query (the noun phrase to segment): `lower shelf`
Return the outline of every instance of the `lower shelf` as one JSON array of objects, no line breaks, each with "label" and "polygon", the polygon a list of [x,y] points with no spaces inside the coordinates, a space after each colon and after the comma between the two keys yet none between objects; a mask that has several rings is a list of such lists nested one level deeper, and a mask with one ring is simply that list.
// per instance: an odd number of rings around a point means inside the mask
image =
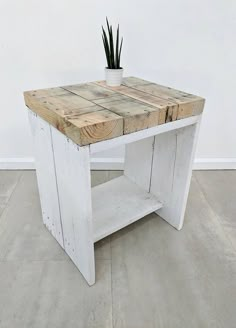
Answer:
[{"label": "lower shelf", "polygon": [[115,232],[162,207],[162,205],[155,196],[145,191],[137,185],[124,176],[122,176],[105,183],[97,186],[92,189],[93,226],[94,230],[94,242],[95,242]]}]

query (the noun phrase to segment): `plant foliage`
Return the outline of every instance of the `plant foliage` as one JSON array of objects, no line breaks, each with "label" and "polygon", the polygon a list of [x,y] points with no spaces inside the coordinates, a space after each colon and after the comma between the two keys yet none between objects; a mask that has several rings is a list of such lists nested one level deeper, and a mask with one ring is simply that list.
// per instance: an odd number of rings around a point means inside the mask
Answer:
[{"label": "plant foliage", "polygon": [[120,43],[119,36],[119,23],[118,25],[116,35],[116,43],[113,37],[113,34],[112,25],[109,25],[108,19],[106,18],[107,29],[107,33],[105,30],[103,26],[102,27],[102,36],[107,63],[107,68],[112,69],[121,69],[120,64],[121,53],[123,41],[123,36]]}]

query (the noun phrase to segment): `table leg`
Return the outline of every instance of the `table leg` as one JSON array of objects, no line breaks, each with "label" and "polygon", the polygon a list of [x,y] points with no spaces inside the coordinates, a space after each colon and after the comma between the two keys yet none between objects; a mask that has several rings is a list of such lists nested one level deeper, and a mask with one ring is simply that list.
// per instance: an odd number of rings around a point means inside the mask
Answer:
[{"label": "table leg", "polygon": [[61,246],[64,248],[63,232],[62,231],[61,218],[58,195],[57,186],[54,163],[54,157],[52,145],[51,140],[51,134],[50,125],[37,116],[37,115],[29,110],[29,119],[31,127],[33,139],[34,147],[34,151],[36,171],[37,178],[39,191],[40,200],[42,212],[43,221],[46,226],[51,233]]},{"label": "table leg", "polygon": [[[33,128],[35,137],[35,141],[36,165],[41,202],[43,211],[46,209],[51,212],[53,204],[52,200],[57,199],[58,221],[60,216],[63,239],[64,249],[78,268],[90,286],[95,283],[95,273],[94,250],[92,218],[91,195],[90,168],[90,161],[89,146],[79,147],[57,130],[38,117],[34,118],[38,126]],[[45,134],[40,131],[46,131]]]},{"label": "table leg", "polygon": [[135,142],[126,145],[125,160],[125,167],[124,174],[135,183],[149,192],[156,196],[159,201],[163,203],[163,207],[156,212],[159,215],[178,230],[182,228],[190,183],[192,171],[192,166],[200,121],[200,117],[198,123],[167,132]]},{"label": "table leg", "polygon": [[170,224],[177,229],[180,230],[183,225],[185,211],[192,173],[192,167],[200,121],[196,124],[192,125],[155,136],[152,168],[150,192],[156,196],[163,203],[163,207],[156,212],[159,215]]}]

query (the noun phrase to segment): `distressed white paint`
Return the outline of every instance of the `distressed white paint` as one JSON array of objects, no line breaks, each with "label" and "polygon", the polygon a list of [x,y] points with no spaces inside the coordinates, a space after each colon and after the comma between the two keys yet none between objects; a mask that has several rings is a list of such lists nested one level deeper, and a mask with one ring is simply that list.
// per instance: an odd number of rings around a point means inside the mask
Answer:
[{"label": "distressed white paint", "polygon": [[36,162],[36,170],[41,204],[43,219],[44,223],[52,234],[64,249],[63,234],[61,224],[60,210],[58,198],[56,177],[54,167],[54,158],[51,140],[51,133],[49,124],[38,117],[33,112],[29,111],[29,118],[34,142],[34,146]]},{"label": "distressed white paint", "polygon": [[169,131],[159,134],[154,137],[148,138],[126,145],[125,166],[125,175],[141,187],[155,195],[164,206],[156,212],[169,223],[178,229],[182,229],[192,170],[193,159],[197,137],[196,129],[199,124],[200,117],[198,117],[198,123]]},{"label": "distressed white paint", "polygon": [[51,127],[57,180],[63,230],[65,250],[79,269],[82,274],[90,285],[95,283],[94,243],[93,238],[92,216],[91,197],[90,165],[89,146],[79,147],[57,130]]},{"label": "distressed white paint", "polygon": [[152,164],[153,153],[154,137],[150,137],[132,143],[126,144],[125,149],[125,156],[124,173],[127,177],[145,190],[149,192],[150,190],[150,183]]},{"label": "distressed white paint", "polygon": [[56,208],[59,214],[59,218],[56,222],[60,222],[63,231],[64,245],[65,250],[90,285],[95,284],[94,243],[110,234],[155,211],[169,223],[178,229],[182,228],[191,175],[193,159],[201,116],[194,117],[166,124],[102,142],[97,144],[99,149],[105,149],[118,144],[126,144],[126,150],[125,175],[91,189],[90,172],[90,160],[91,148],[96,145],[80,147],[67,138],[60,132],[30,112],[31,125],[35,142],[36,166],[44,221],[54,236],[58,239],[57,231],[55,227],[55,216],[47,213],[54,213]]},{"label": "distressed white paint", "polygon": [[92,189],[93,210],[94,230],[94,240],[95,242],[115,232],[145,216],[159,209],[162,205],[155,196],[151,195],[124,176],[120,177],[97,186]]},{"label": "distressed white paint", "polygon": [[150,192],[157,196],[157,197],[163,204],[163,208],[157,211],[160,216],[177,229],[179,230],[183,227],[184,216],[192,172],[192,166],[200,121],[199,123],[166,133],[155,137],[153,163],[152,169],[151,186]]},{"label": "distressed white paint", "polygon": [[162,200],[164,207],[168,202],[171,196],[175,162],[177,139],[178,130],[174,130],[167,133],[162,134],[155,137],[153,158],[152,171],[152,180],[150,188],[150,191],[155,194],[158,198]]}]

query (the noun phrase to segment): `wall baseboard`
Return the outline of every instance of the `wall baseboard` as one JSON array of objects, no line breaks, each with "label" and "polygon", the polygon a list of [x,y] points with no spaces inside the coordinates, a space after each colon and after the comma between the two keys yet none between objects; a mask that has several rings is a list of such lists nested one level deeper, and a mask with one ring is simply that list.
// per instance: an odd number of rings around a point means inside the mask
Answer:
[{"label": "wall baseboard", "polygon": [[[27,157],[23,158],[0,158],[0,170],[31,170],[35,169],[35,165],[34,158],[32,157]],[[92,158],[91,163],[91,168],[94,170],[123,170],[124,164],[124,159],[122,158]]]},{"label": "wall baseboard", "polygon": [[[236,169],[236,158],[196,158],[194,162],[193,169],[196,170],[229,170]],[[34,158],[30,157],[24,158],[0,158],[0,170],[30,170],[35,169]],[[91,168],[94,170],[123,170],[124,166],[124,162],[123,158],[92,158],[91,163]]]},{"label": "wall baseboard", "polygon": [[0,158],[0,170],[30,170],[35,169],[34,158],[32,157],[25,157],[23,158]]},{"label": "wall baseboard", "polygon": [[193,170],[231,170],[236,169],[236,158],[196,158],[194,161]]},{"label": "wall baseboard", "polygon": [[122,158],[92,158],[91,161],[91,169],[96,170],[123,170],[124,168],[124,159]]}]

